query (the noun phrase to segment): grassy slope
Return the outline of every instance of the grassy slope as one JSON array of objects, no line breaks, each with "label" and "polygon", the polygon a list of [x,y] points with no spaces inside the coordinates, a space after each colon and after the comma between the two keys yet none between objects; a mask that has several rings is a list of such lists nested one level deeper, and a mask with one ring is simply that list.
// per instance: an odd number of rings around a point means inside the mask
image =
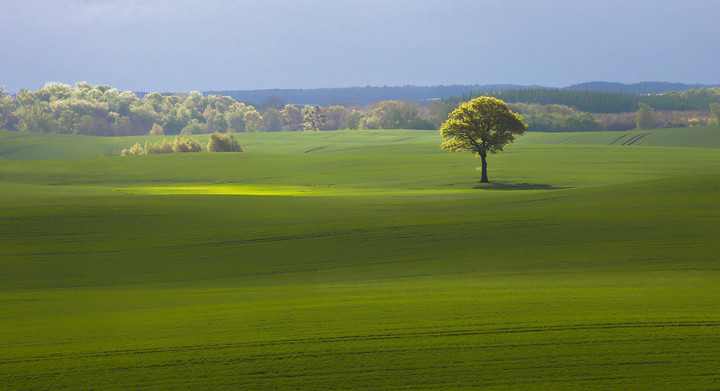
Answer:
[{"label": "grassy slope", "polygon": [[519,139],[518,143],[529,144],[570,144],[603,145],[661,146],[674,147],[687,147],[720,148],[720,127],[694,127],[690,128],[659,129],[649,130],[640,130],[621,132],[589,132],[557,133],[531,133]]},{"label": "grassy slope", "polygon": [[[261,133],[243,133],[235,135],[243,145],[253,152],[294,153],[326,152],[339,149],[350,150],[370,144],[404,144],[403,149],[408,144],[421,143],[426,147],[430,146],[429,142],[437,141],[441,135],[436,131],[416,131],[398,130],[386,131],[339,131],[316,133],[312,134],[303,132]],[[137,141],[143,146],[146,140],[155,141],[166,139],[172,140],[174,136],[101,137],[46,134],[26,134],[8,131],[0,131],[0,160],[44,160],[118,156],[122,149],[131,147]],[[193,137],[204,143],[208,141],[208,135],[197,135]],[[432,149],[436,151],[436,145],[432,145]]]},{"label": "grassy slope", "polygon": [[[374,149],[363,148],[368,145],[401,146],[397,151],[405,153],[410,143],[428,153],[436,153],[440,137],[437,131],[382,130],[376,131],[362,130],[364,131],[338,131],[310,134],[302,132],[290,133],[246,133],[236,134],[242,145],[254,152],[289,153],[322,153],[342,151],[351,153],[359,148],[364,153],[373,153]],[[141,136],[110,138],[104,137],[61,135],[27,134],[0,130],[0,160],[26,160],[83,158],[119,155],[122,149],[128,148],[137,142],[144,144],[146,140],[171,139],[175,136]],[[553,133],[529,133],[517,140],[517,144],[617,145],[720,148],[720,127],[696,127],[695,128],[661,129],[645,131]],[[209,135],[196,135],[199,141],[206,143]]]},{"label": "grassy slope", "polygon": [[[151,389],[186,388],[333,388],[402,389],[406,388],[561,389],[708,389],[720,382],[720,305],[717,300],[720,204],[720,151],[712,149],[518,145],[490,159],[492,185],[474,190],[476,160],[468,155],[437,152],[436,133],[392,132],[379,142],[343,132],[335,134],[296,135],[287,142],[278,135],[248,135],[252,153],[176,155],[0,163],[0,249],[0,313],[9,314],[0,318],[0,382],[12,389],[62,388],[83,389],[114,388]],[[269,153],[272,144],[282,141],[281,152]]]}]

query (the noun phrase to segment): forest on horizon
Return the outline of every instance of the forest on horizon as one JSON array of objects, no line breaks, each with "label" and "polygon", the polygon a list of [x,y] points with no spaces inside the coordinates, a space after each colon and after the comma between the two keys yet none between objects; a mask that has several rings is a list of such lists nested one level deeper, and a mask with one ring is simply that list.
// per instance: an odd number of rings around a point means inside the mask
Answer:
[{"label": "forest on horizon", "polygon": [[[6,94],[0,86],[0,127],[13,131],[107,136],[154,135],[187,135],[218,132],[311,131],[349,129],[438,129],[448,116],[460,103],[479,96],[494,96],[507,102],[511,110],[520,113],[531,131],[577,131],[628,130],[636,127],[636,112],[641,105],[647,105],[654,110],[649,123],[651,127],[675,127],[717,125],[720,120],[720,107],[710,108],[720,104],[720,88],[704,88],[653,94],[634,94],[580,90],[532,88],[512,88],[496,91],[477,91],[430,101],[424,104],[405,99],[386,99],[363,105],[355,103],[326,105],[289,103],[280,96],[269,96],[261,102],[239,101],[231,96],[196,92],[170,94],[121,92],[110,86],[80,82],[73,87],[60,83],[49,83],[37,91],[22,90],[14,95]],[[391,90],[422,87],[387,87]]]}]

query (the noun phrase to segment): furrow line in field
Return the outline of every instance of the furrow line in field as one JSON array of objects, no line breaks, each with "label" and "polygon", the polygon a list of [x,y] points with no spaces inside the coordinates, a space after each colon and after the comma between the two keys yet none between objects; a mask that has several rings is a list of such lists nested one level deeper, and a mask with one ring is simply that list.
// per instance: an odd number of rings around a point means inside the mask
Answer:
[{"label": "furrow line in field", "polygon": [[638,134],[622,143],[622,145],[632,145],[634,144],[641,139],[647,136],[650,133],[641,133],[643,134]]},{"label": "furrow line in field", "polygon": [[[285,370],[281,367],[253,368],[244,368],[238,365],[244,362],[229,358],[224,360],[218,359],[208,361],[202,360],[185,360],[162,364],[91,368],[85,368],[71,371],[75,374],[91,374],[99,372],[135,372],[139,370],[149,370],[211,364],[233,367],[232,377],[242,376],[243,381],[253,381],[294,380],[297,386],[310,380],[316,386],[318,381],[336,378],[346,379],[354,375],[372,375],[375,380],[401,373],[411,374],[461,372],[468,368],[461,362],[425,363],[406,363],[389,366],[382,361],[368,362],[359,367],[349,368],[333,368],[312,366],[293,370]],[[487,379],[478,378],[472,379],[457,379],[450,381],[444,378],[441,385],[446,386],[450,384],[476,387],[491,385],[506,385],[516,387],[520,384],[531,386],[540,381],[548,382],[546,377],[536,373],[551,370],[578,368],[587,368],[587,363],[581,362],[569,363],[564,361],[555,365],[527,365],[526,358],[517,358],[512,360],[500,360],[511,366],[498,367],[495,360],[484,360],[480,362],[473,362],[473,370],[500,372],[507,374],[502,379],[514,378],[513,380]],[[549,382],[558,384],[583,382],[604,383],[636,378],[634,373],[609,373],[604,376],[594,372],[575,377],[555,378]],[[205,379],[175,378],[184,388],[197,383],[200,389]],[[659,360],[633,364],[641,366],[671,364],[675,361]],[[704,377],[713,379],[718,377],[717,372],[692,373],[692,378]],[[67,374],[66,371],[43,372],[44,377],[50,377]],[[150,384],[133,384],[133,389],[153,388]],[[683,361],[687,364],[703,364],[702,360]],[[519,372],[523,373],[522,379],[517,379],[512,375]],[[533,370],[536,374],[528,374],[528,370]],[[612,368],[614,363],[607,363]]]},{"label": "furrow line in field", "polygon": [[627,134],[622,134],[622,135],[611,141],[610,141],[608,145],[614,145],[619,142],[626,137],[627,137]]},{"label": "furrow line in field", "polygon": [[[212,240],[200,241],[179,245],[175,245],[164,247],[170,249],[178,249],[185,248],[189,246],[195,247],[199,246],[208,247],[230,245],[274,242],[311,239],[324,238],[362,234],[371,234],[375,235],[371,239],[375,239],[429,237],[435,236],[434,233],[423,233],[422,228],[431,227],[441,227],[446,226],[449,222],[436,222],[436,223],[387,226],[374,227],[370,228],[352,228],[336,230],[331,230],[313,233],[271,236],[251,238],[238,238],[210,241]],[[553,226],[553,223],[542,220],[536,220],[526,219],[524,220],[517,220],[515,225],[504,225],[503,228],[510,229],[528,227]],[[472,221],[470,222],[452,222],[452,226],[459,227],[478,224]],[[403,230],[412,230],[408,233],[389,235]]]},{"label": "furrow line in field", "polygon": [[3,151],[0,151],[0,156],[4,156],[27,149],[37,146],[39,144],[28,144],[30,145],[26,145],[20,146]]},{"label": "furrow line in field", "polygon": [[[310,239],[335,236],[349,235],[368,232],[373,232],[373,229],[350,229],[339,231],[331,231],[316,233],[300,234],[292,235],[274,236],[245,239],[234,239],[209,242],[201,242],[193,243],[192,246],[217,246],[247,243],[259,243],[285,241]],[[398,226],[396,227],[384,227],[381,229],[390,230],[395,230],[405,228],[402,226]],[[169,246],[166,248],[177,249],[187,247],[184,243],[183,245]]]},{"label": "furrow line in field", "polygon": [[318,146],[305,151],[304,153],[310,153],[315,152],[326,148],[329,146]]},{"label": "furrow line in field", "polygon": [[484,330],[459,330],[458,329],[434,331],[359,335],[353,335],[334,337],[300,338],[271,341],[226,343],[192,345],[156,348],[112,350],[86,353],[62,353],[16,359],[0,360],[0,364],[4,364],[50,360],[68,357],[100,357],[126,355],[165,353],[173,352],[213,350],[236,348],[254,348],[286,345],[330,343],[360,342],[378,340],[393,340],[413,338],[444,338],[525,333],[548,332],[558,332],[588,330],[637,329],[662,328],[713,327],[720,327],[720,320],[715,321],[681,322],[652,322],[581,324],[562,326],[513,327]]}]

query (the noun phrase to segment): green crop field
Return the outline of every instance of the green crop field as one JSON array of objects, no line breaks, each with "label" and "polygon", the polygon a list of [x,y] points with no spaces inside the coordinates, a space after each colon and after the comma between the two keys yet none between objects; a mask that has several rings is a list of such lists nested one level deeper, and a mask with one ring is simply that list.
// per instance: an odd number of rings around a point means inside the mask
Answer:
[{"label": "green crop field", "polygon": [[720,148],[720,127],[692,127],[690,128],[658,129],[652,130],[640,130],[621,132],[571,132],[550,134],[546,133],[531,133],[518,140],[520,143],[535,144],[578,144],[601,145],[649,146],[686,147]]},{"label": "green crop field", "polygon": [[720,153],[720,128],[611,133],[565,134],[527,134],[504,152],[489,157],[491,185],[480,185],[474,156],[442,152],[437,131],[360,131],[237,134],[247,153],[200,153],[118,157],[119,150],[153,137],[111,138],[0,133],[0,390],[326,389],[647,390],[712,390],[720,388]]}]

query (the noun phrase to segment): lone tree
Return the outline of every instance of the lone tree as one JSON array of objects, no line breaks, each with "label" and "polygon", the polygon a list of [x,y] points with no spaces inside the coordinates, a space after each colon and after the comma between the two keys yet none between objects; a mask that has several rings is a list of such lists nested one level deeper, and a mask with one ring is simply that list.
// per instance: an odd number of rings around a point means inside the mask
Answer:
[{"label": "lone tree", "polygon": [[448,119],[442,126],[440,131],[445,141],[442,144],[442,148],[452,151],[470,151],[481,158],[482,166],[482,171],[481,183],[489,183],[487,172],[487,163],[486,158],[488,152],[493,153],[501,152],[505,146],[513,142],[516,135],[522,135],[528,126],[522,121],[521,116],[510,111],[504,101],[489,97],[479,97],[463,104],[449,115]]},{"label": "lone tree", "polygon": [[[720,125],[720,103],[710,103],[709,108],[710,106],[711,113],[714,115],[717,122],[717,125]],[[0,93],[0,99],[2,95]]]},{"label": "lone tree", "polygon": [[648,105],[644,103],[639,103],[639,107],[636,116],[636,128],[642,130],[652,129],[654,127],[655,117],[655,113],[653,108]]}]

